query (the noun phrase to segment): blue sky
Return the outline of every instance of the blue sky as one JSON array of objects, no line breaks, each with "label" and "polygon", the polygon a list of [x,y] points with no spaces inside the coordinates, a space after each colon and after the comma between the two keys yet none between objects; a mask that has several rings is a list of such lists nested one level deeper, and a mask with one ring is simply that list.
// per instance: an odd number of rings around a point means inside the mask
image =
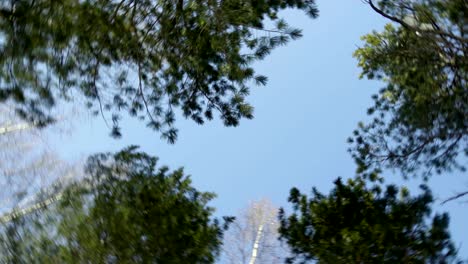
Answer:
[{"label": "blue sky", "polygon": [[[313,21],[300,12],[283,13],[289,24],[303,29],[304,37],[274,51],[272,55],[255,66],[258,72],[269,77],[268,86],[253,89],[249,101],[255,106],[255,119],[243,120],[238,128],[226,128],[217,120],[201,126],[179,118],[177,125],[180,131],[179,138],[175,145],[170,145],[160,139],[158,134],[148,129],[136,120],[124,120],[123,139],[115,140],[108,136],[109,132],[100,118],[80,124],[71,138],[55,142],[62,154],[71,159],[88,155],[95,152],[117,150],[129,144],[140,145],[143,150],[160,157],[160,162],[173,168],[184,166],[197,187],[202,190],[215,192],[218,196],[212,203],[219,215],[233,215],[250,201],[266,197],[280,206],[285,206],[290,187],[297,187],[306,192],[314,185],[323,192],[328,192],[337,176],[350,177],[354,176],[355,166],[347,151],[346,139],[355,127],[357,122],[366,118],[366,108],[371,105],[370,96],[381,87],[381,83],[358,79],[359,72],[352,54],[361,42],[359,37],[374,30],[380,30],[386,22],[361,1],[357,0],[318,1],[320,17]],[[468,257],[468,242],[461,244],[468,234],[468,203],[456,201],[436,208],[451,213],[452,234],[464,258]],[[430,182],[436,197],[445,198],[456,192],[468,187],[468,181],[459,174],[435,177]],[[400,176],[389,176],[388,181],[404,183]],[[411,181],[410,186],[417,186],[420,181]]]}]

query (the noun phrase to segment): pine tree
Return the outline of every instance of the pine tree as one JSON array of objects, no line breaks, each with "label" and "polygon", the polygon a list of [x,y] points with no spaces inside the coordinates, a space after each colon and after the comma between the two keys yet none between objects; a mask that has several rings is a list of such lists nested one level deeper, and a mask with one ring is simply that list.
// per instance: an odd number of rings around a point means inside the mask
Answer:
[{"label": "pine tree", "polygon": [[281,238],[287,242],[291,248],[293,255],[289,262],[305,263],[314,260],[318,263],[429,263],[452,263],[457,262],[455,249],[448,230],[449,218],[447,214],[441,214],[431,215],[431,205],[434,201],[428,187],[422,186],[422,194],[415,196],[410,196],[408,190],[391,185],[384,187],[378,184],[368,187],[363,179],[357,178],[345,184],[338,178],[332,191],[327,195],[322,194],[314,188],[310,198],[294,187],[291,191],[289,199],[293,208],[293,213],[288,214],[282,209],[280,213],[281,226],[280,231]]},{"label": "pine tree", "polygon": [[370,7],[376,12],[391,21],[382,32],[374,32],[363,37],[364,45],[355,52],[364,78],[381,80],[387,84],[374,96],[375,104],[368,111],[374,120],[367,124],[360,124],[350,141],[354,143],[352,151],[360,167],[360,172],[370,173],[374,170],[384,168],[400,169],[405,176],[416,175],[430,176],[431,174],[460,169],[464,171],[465,160],[468,154],[468,90],[467,86],[468,68],[467,54],[468,50],[468,6],[465,0],[442,1],[430,0],[406,1],[388,0],[376,1],[368,0]]},{"label": "pine tree", "polygon": [[[120,136],[119,121],[123,110],[132,116],[147,120],[148,127],[161,131],[163,137],[172,142],[176,140],[175,109],[181,109],[184,116],[200,124],[213,118],[214,112],[218,112],[225,125],[236,126],[241,118],[253,118],[253,107],[245,101],[251,84],[264,85],[267,80],[265,76],[257,75],[252,67],[253,63],[264,58],[275,48],[301,36],[301,31],[291,27],[277,15],[282,10],[292,8],[303,10],[311,17],[315,18],[318,12],[313,0],[176,0],[62,0],[58,1],[38,0],[5,0],[0,5],[0,100],[14,100],[18,105],[18,111],[22,117],[44,125],[53,121],[53,116],[47,115],[47,110],[53,107],[58,99],[70,100],[84,97],[95,113],[111,113],[113,136]],[[272,28],[265,27],[266,23],[276,25]]]}]

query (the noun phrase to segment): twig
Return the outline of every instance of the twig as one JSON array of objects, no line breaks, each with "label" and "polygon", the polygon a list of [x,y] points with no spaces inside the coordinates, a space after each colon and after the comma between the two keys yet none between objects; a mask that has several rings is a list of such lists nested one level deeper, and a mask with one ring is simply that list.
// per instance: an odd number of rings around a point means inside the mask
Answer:
[{"label": "twig", "polygon": [[449,198],[445,200],[441,203],[442,205],[446,203],[457,199],[462,197],[466,195],[468,195],[468,191],[464,191],[466,192],[459,193],[456,195]]}]

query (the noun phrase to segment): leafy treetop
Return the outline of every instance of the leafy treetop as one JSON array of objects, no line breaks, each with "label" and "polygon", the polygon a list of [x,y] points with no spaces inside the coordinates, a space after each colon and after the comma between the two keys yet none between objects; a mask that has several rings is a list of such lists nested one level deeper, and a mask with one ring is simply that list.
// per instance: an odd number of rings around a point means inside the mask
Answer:
[{"label": "leafy treetop", "polygon": [[[0,100],[14,100],[18,105],[18,111],[23,118],[45,125],[54,120],[47,112],[59,98],[69,100],[79,98],[81,94],[96,113],[112,112],[112,135],[120,136],[119,121],[122,111],[146,120],[149,127],[161,131],[163,137],[172,142],[176,141],[177,131],[174,125],[175,117],[174,108],[181,109],[184,116],[200,124],[213,118],[213,112],[218,112],[225,125],[236,126],[241,118],[252,118],[253,108],[245,100],[253,80],[258,86],[266,83],[267,77],[255,74],[252,63],[262,59],[273,49],[301,36],[300,30],[289,27],[285,20],[278,18],[278,12],[292,7],[303,10],[314,19],[318,13],[314,0],[106,0],[62,0],[58,1],[40,0],[8,0],[0,2]],[[265,22],[276,25],[270,29],[265,26]]]},{"label": "leafy treetop", "polygon": [[193,188],[189,177],[185,176],[182,168],[171,172],[167,167],[157,167],[157,159],[144,153],[137,151],[136,147],[129,147],[115,154],[100,154],[92,156],[88,161],[87,170],[89,177],[86,181],[69,186],[63,193],[61,200],[30,215],[25,215],[14,219],[0,229],[0,260],[6,263],[63,263],[214,263],[220,253],[224,231],[233,218],[225,218],[224,223],[212,217],[214,209],[206,205],[215,195],[211,193],[201,192]]},{"label": "leafy treetop", "polygon": [[430,176],[433,172],[440,173],[457,169],[465,170],[463,164],[468,154],[468,62],[467,58],[468,46],[468,6],[465,0],[442,1],[432,0],[403,1],[393,0],[383,0],[376,3],[368,0],[370,7],[379,14],[395,23],[386,25],[383,32],[374,32],[363,37],[364,45],[355,51],[355,55],[362,70],[362,76],[371,79],[381,80],[387,84],[379,93],[373,96],[375,103],[367,112],[374,118],[367,124],[361,123],[350,140],[353,145],[351,150],[358,163],[360,173],[371,174],[385,168],[400,169],[404,176],[417,175]]},{"label": "leafy treetop", "polygon": [[448,228],[449,219],[447,214],[431,216],[430,204],[434,201],[428,187],[422,187],[423,193],[418,196],[410,196],[408,191],[404,188],[400,189],[391,185],[383,189],[377,184],[368,188],[362,178],[357,178],[345,184],[339,178],[335,183],[334,189],[327,195],[322,194],[314,188],[310,198],[295,188],[291,190],[289,200],[293,208],[293,213],[289,215],[281,208],[280,215],[281,226],[279,230],[282,239],[286,241],[292,250],[293,256],[289,259],[289,263],[297,262],[302,263],[314,260],[318,263],[447,263],[456,262],[456,251],[450,239]]}]

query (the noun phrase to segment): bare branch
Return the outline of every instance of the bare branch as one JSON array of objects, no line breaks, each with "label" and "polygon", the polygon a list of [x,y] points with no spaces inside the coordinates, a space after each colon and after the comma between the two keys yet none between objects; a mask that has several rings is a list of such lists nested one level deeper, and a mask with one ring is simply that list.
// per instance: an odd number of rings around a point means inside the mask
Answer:
[{"label": "bare branch", "polygon": [[468,195],[468,191],[464,191],[466,192],[462,192],[455,195],[445,200],[441,203],[442,205],[447,203],[448,202],[458,199],[464,196]]},{"label": "bare branch", "polygon": [[377,7],[372,1],[373,0],[367,0],[366,2],[368,3],[373,10],[382,16],[388,19],[401,25],[405,28],[408,29],[422,33],[431,33],[436,34],[454,39],[461,42],[462,43],[467,43],[468,41],[465,39],[448,32],[442,30],[438,30],[436,26],[432,29],[423,29],[412,26],[400,19],[394,16],[392,16],[386,13],[382,10]]},{"label": "bare branch", "polygon": [[0,127],[0,135],[10,133],[15,131],[26,130],[31,129],[36,127],[36,124],[26,123],[21,123],[17,124]]}]

